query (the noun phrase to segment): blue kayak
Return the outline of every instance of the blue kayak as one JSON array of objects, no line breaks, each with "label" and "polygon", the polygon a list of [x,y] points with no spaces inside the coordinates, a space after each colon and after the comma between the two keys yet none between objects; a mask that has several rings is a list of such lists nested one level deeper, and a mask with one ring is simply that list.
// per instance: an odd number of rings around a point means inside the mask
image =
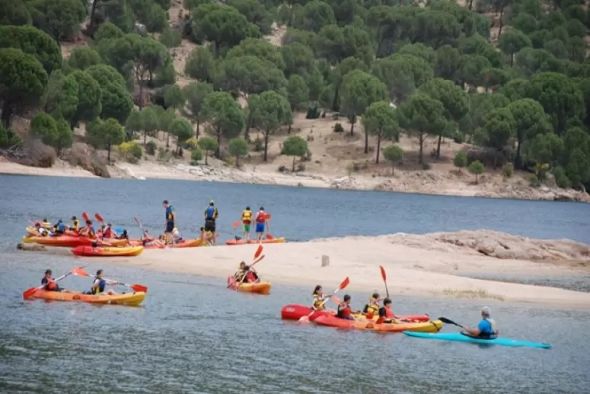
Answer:
[{"label": "blue kayak", "polygon": [[475,338],[459,333],[428,333],[404,331],[404,334],[413,337],[430,339],[451,341],[472,343],[488,345],[497,345],[513,347],[528,347],[546,349],[550,349],[552,345],[545,343],[541,343],[500,337],[492,339]]}]

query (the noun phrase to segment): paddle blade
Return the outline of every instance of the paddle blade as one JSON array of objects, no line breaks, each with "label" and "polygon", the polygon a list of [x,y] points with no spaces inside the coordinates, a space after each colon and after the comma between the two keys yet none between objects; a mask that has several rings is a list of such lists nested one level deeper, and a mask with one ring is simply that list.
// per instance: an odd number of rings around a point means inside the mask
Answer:
[{"label": "paddle blade", "polygon": [[254,256],[255,259],[259,257],[263,251],[263,247],[262,244],[259,244],[255,253]]},{"label": "paddle blade", "polygon": [[269,240],[273,240],[274,238],[275,237],[271,234],[270,233],[266,234],[266,239]]},{"label": "paddle blade", "polygon": [[349,285],[350,282],[349,277],[346,277],[341,283],[338,288],[338,290],[341,290],[345,288]]},{"label": "paddle blade", "polygon": [[265,256],[266,255],[262,255],[254,261],[253,262],[250,266],[251,267],[261,261]]},{"label": "paddle blade", "polygon": [[269,221],[270,221],[272,217],[270,213],[266,213],[266,220]]},{"label": "paddle blade", "polygon": [[[304,315],[306,316],[302,316],[298,321],[300,323],[305,323],[303,324],[310,323],[309,315]],[[310,315],[314,313],[312,311],[312,313]]]},{"label": "paddle blade", "polygon": [[89,277],[90,275],[82,268],[84,267],[76,267],[70,272],[74,275],[78,276]]},{"label": "paddle blade", "polygon": [[438,320],[442,321],[444,323],[453,325],[463,328],[465,327],[447,318],[443,317],[439,317]]},{"label": "paddle blade", "polygon": [[380,266],[380,270],[383,281],[386,281],[386,274],[385,270],[383,266]]},{"label": "paddle blade", "polygon": [[104,222],[104,218],[99,213],[95,213],[95,217],[98,222]]},{"label": "paddle blade", "polygon": [[89,220],[89,216],[87,212],[83,212],[82,215],[82,219],[83,217],[84,221],[88,221]]},{"label": "paddle blade", "polygon": [[134,291],[138,292],[142,292],[146,293],[148,292],[148,288],[145,286],[138,284],[133,284],[130,286]]},{"label": "paddle blade", "polygon": [[30,288],[23,292],[23,299],[27,299],[31,298],[34,294],[39,288]]},{"label": "paddle blade", "polygon": [[238,220],[234,222],[233,222],[231,226],[232,226],[233,229],[235,229],[239,227],[241,223],[242,222]]}]

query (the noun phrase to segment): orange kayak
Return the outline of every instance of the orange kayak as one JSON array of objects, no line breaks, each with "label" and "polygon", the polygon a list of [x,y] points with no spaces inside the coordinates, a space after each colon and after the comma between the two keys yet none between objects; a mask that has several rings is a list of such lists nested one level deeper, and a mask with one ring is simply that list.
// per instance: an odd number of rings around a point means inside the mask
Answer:
[{"label": "orange kayak", "polygon": [[233,246],[237,245],[256,244],[261,243],[265,244],[274,243],[285,243],[286,239],[283,237],[279,237],[277,238],[265,239],[258,241],[260,240],[246,240],[242,239],[236,240],[237,239],[232,239],[225,241],[226,245],[233,245]]},{"label": "orange kayak", "polygon": [[233,276],[228,276],[228,288],[242,292],[254,293],[267,295],[270,294],[271,287],[271,283],[266,281],[255,282],[251,283],[240,283],[242,284],[237,283]]},{"label": "orange kayak", "polygon": [[87,237],[66,235],[60,235],[58,236],[33,236],[23,237],[22,241],[25,243],[35,243],[47,246],[64,247],[91,246],[94,242],[99,245],[118,246],[124,246],[129,242],[125,239],[107,239],[103,240],[93,239]]},{"label": "orange kayak", "polygon": [[185,240],[172,244],[163,246],[153,245],[148,245],[150,244],[144,246],[141,240],[130,240],[129,243],[132,246],[142,246],[146,249],[152,249],[175,248],[187,248],[204,246],[201,239],[191,239],[189,240]]},{"label": "orange kayak", "polygon": [[139,305],[144,300],[146,293],[142,292],[138,292],[118,294],[102,294],[94,295],[73,291],[55,291],[37,290],[32,296],[31,298],[35,298],[56,301],[67,301],[84,302],[96,304],[113,304],[133,306]]},{"label": "orange kayak", "polygon": [[77,256],[96,257],[104,257],[127,256],[136,256],[142,253],[144,249],[143,246],[117,247],[101,247],[83,246],[79,246],[72,249],[71,252]]}]

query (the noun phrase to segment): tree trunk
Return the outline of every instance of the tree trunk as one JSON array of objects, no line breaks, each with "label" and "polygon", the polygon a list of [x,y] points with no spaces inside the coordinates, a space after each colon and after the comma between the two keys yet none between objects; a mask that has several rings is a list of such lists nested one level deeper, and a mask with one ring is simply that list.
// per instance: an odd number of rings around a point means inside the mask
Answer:
[{"label": "tree trunk", "polygon": [[143,78],[139,79],[140,78],[138,75],[137,82],[138,80],[139,90],[139,107],[141,111],[143,108]]},{"label": "tree trunk", "polygon": [[473,10],[472,9],[473,4],[473,0],[469,0],[468,7],[469,11]]},{"label": "tree trunk", "polygon": [[368,152],[368,139],[369,135],[368,130],[365,126],[364,131],[365,136],[364,153],[367,154]]},{"label": "tree trunk", "polygon": [[219,160],[221,158],[220,154],[221,150],[221,140],[222,136],[221,133],[221,129],[222,128],[218,127],[217,132],[217,138],[218,146],[216,152],[216,156]]},{"label": "tree trunk", "polygon": [[393,163],[392,164],[392,176],[396,175],[395,174],[395,167]]},{"label": "tree trunk", "polygon": [[439,134],[438,142],[437,143],[437,147],[436,158],[439,159],[440,159],[440,151],[442,138],[442,134]]},{"label": "tree trunk", "polygon": [[353,136],[354,129],[354,125],[356,122],[356,115],[352,115],[351,119],[350,117],[349,119],[351,124],[350,135]]},{"label": "tree trunk", "polygon": [[195,136],[197,140],[199,138],[200,130],[200,122],[198,118],[197,121],[196,135]]},{"label": "tree trunk", "polygon": [[514,55],[515,57],[514,53],[511,53],[510,60],[510,66],[513,67],[514,61]]},{"label": "tree trunk", "polygon": [[205,150],[205,165],[208,165],[208,150]]},{"label": "tree trunk", "polygon": [[419,164],[423,165],[423,151],[424,135],[425,134],[421,133],[419,135]]},{"label": "tree trunk", "polygon": [[295,166],[296,156],[293,156],[292,167],[292,173],[296,172],[295,171]]},{"label": "tree trunk", "polygon": [[337,111],[339,107],[338,105],[339,87],[341,86],[337,85],[335,88],[334,94],[332,102],[332,110]]},{"label": "tree trunk", "polygon": [[478,184],[478,174],[476,173],[475,175],[476,179],[475,184]]},{"label": "tree trunk", "polygon": [[94,38],[95,28],[95,15],[96,5],[99,0],[93,0],[89,20],[90,20],[90,24],[87,29],[87,31],[90,35],[93,39]]},{"label": "tree trunk", "polygon": [[144,139],[143,143],[144,147],[146,146],[147,142],[147,130],[144,130],[143,135],[144,136],[143,141]]},{"label": "tree trunk", "polygon": [[170,134],[167,130],[166,132],[166,136],[167,134],[166,141],[166,148],[169,148],[169,144]]},{"label": "tree trunk", "polygon": [[499,16],[499,27],[497,40],[499,40],[501,36],[503,27],[503,17],[505,5],[502,5]]},{"label": "tree trunk", "polygon": [[515,160],[514,165],[515,168],[520,169],[521,167],[521,140],[519,139],[517,139],[517,148]]},{"label": "tree trunk", "polygon": [[6,129],[8,129],[10,125],[10,121],[12,116],[13,110],[10,101],[6,100],[3,105],[2,110],[2,123]]},{"label": "tree trunk", "polygon": [[290,134],[292,129],[292,123],[293,125],[292,121],[290,124],[289,122],[288,129],[288,134]]},{"label": "tree trunk", "polygon": [[269,141],[270,130],[267,129],[264,134],[264,154],[263,158],[264,162],[268,162],[267,161],[268,143]]},{"label": "tree trunk", "polygon": [[236,155],[236,168],[239,168],[239,155]]},{"label": "tree trunk", "polygon": [[107,159],[107,163],[110,164],[111,160],[111,143],[108,143],[107,146],[107,152],[108,150]]},{"label": "tree trunk", "polygon": [[377,145],[376,160],[376,164],[379,164],[380,154],[381,135],[381,133],[380,132],[377,136]]}]

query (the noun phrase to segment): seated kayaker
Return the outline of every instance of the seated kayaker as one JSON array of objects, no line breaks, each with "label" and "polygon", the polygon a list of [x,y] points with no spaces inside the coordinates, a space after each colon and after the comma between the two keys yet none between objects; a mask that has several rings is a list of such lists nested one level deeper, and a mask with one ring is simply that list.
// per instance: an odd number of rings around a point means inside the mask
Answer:
[{"label": "seated kayaker", "polygon": [[363,310],[363,312],[367,317],[368,319],[372,319],[372,317],[378,314],[380,309],[379,305],[380,297],[378,293],[373,293],[370,298],[368,302],[365,306]]},{"label": "seated kayaker", "polygon": [[47,269],[44,276],[41,281],[41,284],[44,285],[44,290],[49,291],[62,291],[62,290],[52,276],[52,271],[49,269]]},{"label": "seated kayaker", "polygon": [[175,227],[172,232],[172,238],[174,243],[177,243],[183,241],[183,239],[178,229]]},{"label": "seated kayaker", "polygon": [[202,243],[205,244],[209,245],[213,245],[213,241],[214,235],[211,231],[206,230],[205,227],[200,227],[200,238]]},{"label": "seated kayaker", "polygon": [[64,234],[66,230],[66,226],[65,225],[61,219],[60,218],[56,224],[55,223],[54,229],[54,233],[58,235],[62,235]]},{"label": "seated kayaker", "polygon": [[337,313],[337,317],[342,319],[353,320],[355,319],[352,315],[352,311],[350,305],[351,300],[351,296],[347,294],[343,297],[343,301],[338,305]]},{"label": "seated kayaker", "polygon": [[494,338],[498,335],[499,331],[496,327],[495,322],[491,317],[491,312],[489,307],[484,306],[481,311],[482,320],[478,324],[475,328],[466,327],[463,333],[469,336],[490,339]]},{"label": "seated kayaker", "polygon": [[80,222],[77,218],[76,216],[72,216],[71,221],[72,221],[72,225],[70,228],[70,230],[77,232],[79,231],[79,228]]},{"label": "seated kayaker", "polygon": [[95,238],[96,234],[91,220],[88,220],[85,222],[85,226],[80,229],[79,231],[79,235],[91,238]]},{"label": "seated kayaker", "polygon": [[143,246],[150,246],[163,247],[165,246],[165,242],[160,239],[157,239],[153,237],[149,234],[148,229],[144,230],[143,235],[141,239]]},{"label": "seated kayaker", "polygon": [[116,237],[118,239],[124,239],[128,240],[129,238],[128,233],[126,229],[123,229],[123,230],[120,235],[119,233]]},{"label": "seated kayaker", "polygon": [[36,222],[34,226],[38,236],[47,236],[52,234],[46,229],[42,227],[41,228],[41,223],[37,222]]},{"label": "seated kayaker", "polygon": [[[95,278],[94,278],[90,293],[91,294],[97,295],[104,292],[107,284],[107,282],[103,277],[103,271],[104,270],[101,269],[97,270]],[[110,291],[109,294],[111,293]]]},{"label": "seated kayaker", "polygon": [[104,228],[102,232],[102,237],[105,238],[113,238],[114,236],[111,225],[109,222]]},{"label": "seated kayaker", "polygon": [[239,269],[234,275],[234,277],[238,283],[254,283],[259,281],[259,277],[254,269],[249,267],[243,260],[239,265]]},{"label": "seated kayaker", "polygon": [[49,231],[51,231],[53,227],[49,221],[45,218],[44,218],[40,226]]},{"label": "seated kayaker", "polygon": [[313,299],[312,309],[317,310],[324,310],[326,301],[325,301],[328,297],[325,296],[321,285],[317,285],[312,293]]},{"label": "seated kayaker", "polygon": [[388,323],[399,323],[391,307],[392,302],[390,298],[385,298],[383,301],[383,307],[379,308],[379,319],[377,320],[377,324]]}]

